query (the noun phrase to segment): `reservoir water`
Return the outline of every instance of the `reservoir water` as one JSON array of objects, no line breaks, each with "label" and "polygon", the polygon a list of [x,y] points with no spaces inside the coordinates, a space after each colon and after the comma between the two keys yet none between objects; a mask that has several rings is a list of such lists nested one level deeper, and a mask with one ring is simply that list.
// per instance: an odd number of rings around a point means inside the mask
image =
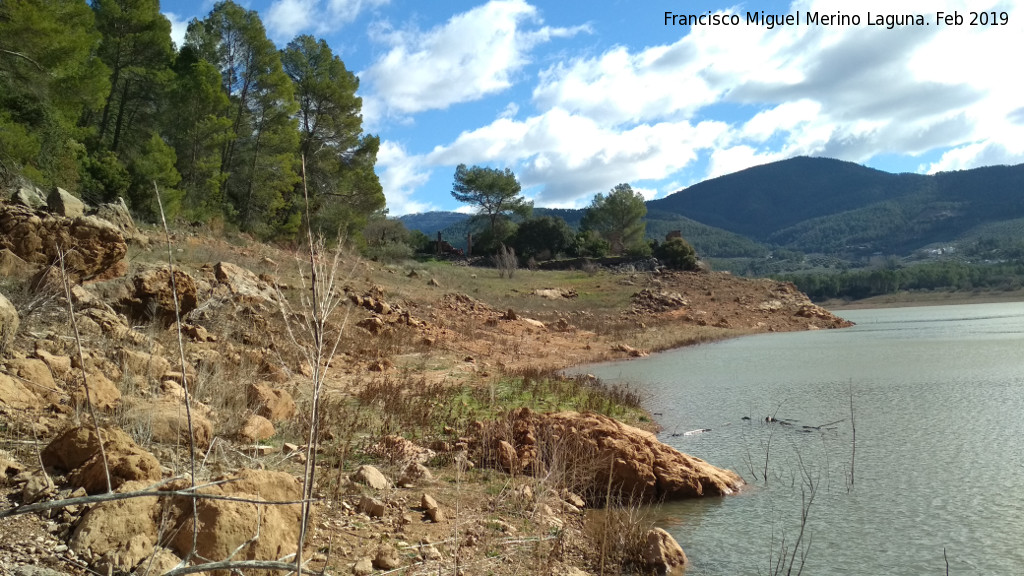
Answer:
[{"label": "reservoir water", "polygon": [[739,496],[663,504],[659,523],[674,535],[692,560],[687,575],[773,574],[783,548],[787,566],[804,525],[792,575],[796,573],[806,552],[805,575],[883,574],[896,575],[945,574],[947,561],[950,574],[1024,575],[1024,303],[842,311],[840,315],[858,323],[851,329],[758,335],[672,351],[637,360],[584,367],[606,381],[625,381],[640,389],[663,429],[658,438],[678,449],[740,473],[749,484]]}]

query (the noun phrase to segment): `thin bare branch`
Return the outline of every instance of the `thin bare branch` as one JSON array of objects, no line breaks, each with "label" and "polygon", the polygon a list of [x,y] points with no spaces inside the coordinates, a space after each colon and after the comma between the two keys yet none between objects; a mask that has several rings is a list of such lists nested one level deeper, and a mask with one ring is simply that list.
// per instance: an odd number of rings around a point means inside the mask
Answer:
[{"label": "thin bare branch", "polygon": [[103,439],[93,403],[86,372],[84,356],[81,343],[81,338],[74,310],[70,280],[66,270],[64,257],[66,252],[56,245],[62,281],[66,298],[69,316],[73,329],[85,396],[85,403],[91,417],[94,431],[96,435],[103,463],[107,488],[107,492],[112,492],[112,485],[108,462]]}]

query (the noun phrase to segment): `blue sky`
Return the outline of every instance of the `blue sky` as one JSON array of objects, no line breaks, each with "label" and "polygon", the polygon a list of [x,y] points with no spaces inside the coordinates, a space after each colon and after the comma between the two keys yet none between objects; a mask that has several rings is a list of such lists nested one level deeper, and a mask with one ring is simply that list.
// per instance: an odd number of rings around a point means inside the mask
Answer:
[{"label": "blue sky", "polygon": [[[382,138],[377,168],[392,215],[435,210],[466,209],[449,196],[457,164],[511,167],[536,206],[583,207],[597,194],[625,181],[649,198],[661,197],[705,179],[796,155],[831,156],[894,172],[928,172],[1024,162],[1024,88],[1018,59],[1024,52],[1024,0],[860,0],[749,1],[744,3],[606,1],[243,0],[238,3],[259,12],[272,40],[282,47],[297,34],[308,33],[325,39],[361,81],[365,130]],[[189,19],[204,17],[214,4],[171,0],[162,3],[179,43]],[[665,13],[740,15],[741,26],[665,26]],[[747,11],[801,15],[801,24],[772,28],[745,24]],[[860,17],[860,25],[821,26],[806,23],[806,12]],[[927,26],[869,26],[870,20],[887,15],[922,15]],[[970,26],[971,11],[1007,13],[1008,25]],[[938,11],[963,15],[963,25],[937,25]]]}]

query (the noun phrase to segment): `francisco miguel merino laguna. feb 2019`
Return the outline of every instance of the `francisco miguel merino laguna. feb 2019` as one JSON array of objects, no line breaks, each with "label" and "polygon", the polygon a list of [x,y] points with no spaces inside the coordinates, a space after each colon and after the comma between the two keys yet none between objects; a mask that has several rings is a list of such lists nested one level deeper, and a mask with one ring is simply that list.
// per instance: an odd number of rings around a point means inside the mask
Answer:
[{"label": "francisco miguel merino laguna. feb 2019", "polygon": [[802,25],[815,26],[883,26],[888,29],[900,26],[958,26],[962,25],[981,26],[996,26],[1009,24],[1009,13],[1004,11],[972,12],[965,13],[936,11],[933,17],[920,14],[881,14],[868,12],[865,16],[858,14],[846,14],[841,12],[825,13],[815,11],[797,12],[793,14],[769,13],[762,11],[746,12],[745,17],[734,13],[724,13],[680,14],[668,11],[664,12],[664,26],[762,26],[770,30],[778,26],[798,26]]}]

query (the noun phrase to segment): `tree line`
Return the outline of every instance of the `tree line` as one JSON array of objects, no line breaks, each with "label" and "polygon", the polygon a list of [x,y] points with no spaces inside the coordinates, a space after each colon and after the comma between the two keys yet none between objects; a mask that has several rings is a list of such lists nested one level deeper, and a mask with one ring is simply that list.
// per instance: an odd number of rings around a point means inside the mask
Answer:
[{"label": "tree line", "polygon": [[871,270],[853,270],[830,274],[822,273],[778,275],[776,279],[792,282],[812,299],[817,301],[835,298],[858,299],[904,291],[944,290],[949,291],[967,291],[976,289],[997,290],[1016,290],[1024,287],[1024,262],[982,263],[969,263],[958,260],[918,264],[901,268],[888,267]]},{"label": "tree line", "polygon": [[228,0],[218,2],[204,19],[192,19],[182,48],[175,50],[169,21],[161,14],[156,0],[5,0],[0,3],[0,177],[10,181],[20,175],[41,186],[62,186],[94,204],[124,197],[135,214],[147,220],[156,218],[155,181],[169,215],[195,222],[225,223],[264,237],[294,236],[305,214],[301,176],[304,160],[312,223],[327,234],[360,232],[370,216],[384,208],[385,198],[374,169],[380,138],[363,132],[357,78],[323,40],[303,34],[279,51],[269,39],[257,13]]}]

